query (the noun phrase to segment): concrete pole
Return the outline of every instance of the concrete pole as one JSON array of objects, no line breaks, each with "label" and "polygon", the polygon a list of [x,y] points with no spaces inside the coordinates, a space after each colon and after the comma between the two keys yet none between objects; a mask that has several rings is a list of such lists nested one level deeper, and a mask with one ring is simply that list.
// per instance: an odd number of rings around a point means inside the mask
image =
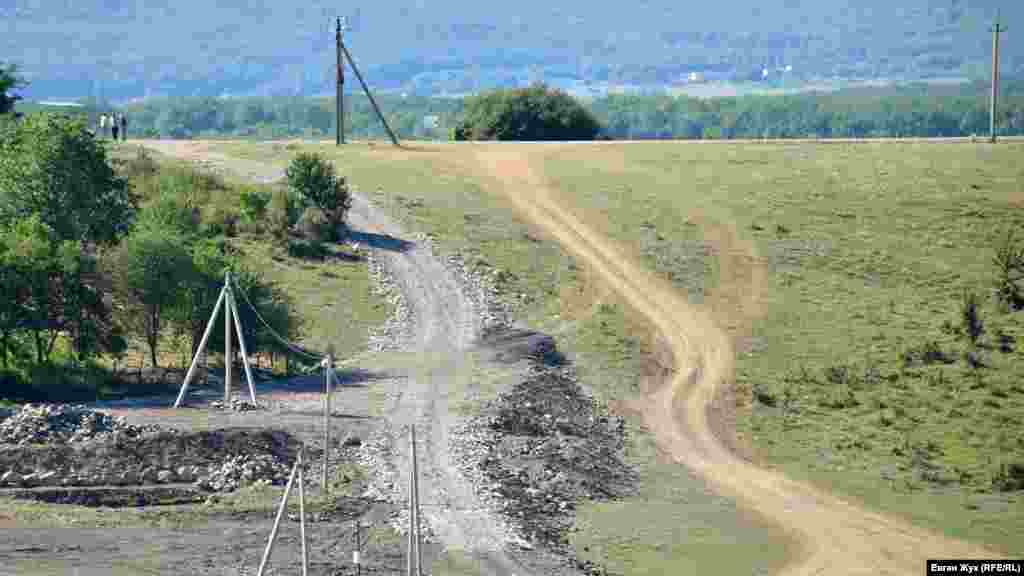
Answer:
[{"label": "concrete pole", "polygon": [[998,11],[996,21],[992,29],[993,37],[992,81],[991,86],[990,109],[990,142],[995,143],[997,139],[996,121],[997,109],[999,65],[999,34],[1007,29],[1001,26]]},{"label": "concrete pole", "polygon": [[420,515],[418,495],[418,474],[417,455],[415,433],[414,425],[411,429],[412,463],[412,473],[413,513],[415,537],[414,548],[416,566],[415,571],[415,576],[422,576],[421,534],[420,533]]},{"label": "concrete pole", "polygon": [[308,560],[305,516],[304,505],[304,482],[303,461],[304,445],[300,445],[298,460],[299,507],[300,525],[302,576],[308,576]]},{"label": "concrete pole", "polygon": [[251,401],[254,405],[257,403],[254,388],[254,384],[248,359],[248,354],[244,340],[244,336],[239,317],[235,300],[232,293],[228,291],[228,308],[230,309],[238,339],[242,360],[244,370],[250,394]]},{"label": "concrete pole", "polygon": [[[416,536],[415,531],[415,469],[412,465],[410,469],[409,490],[408,508],[409,506],[408,533],[407,565],[406,576],[414,576],[414,558],[415,549],[414,540]],[[410,425],[410,456],[414,453],[415,448],[414,441],[414,429]]]},{"label": "concrete pole", "polygon": [[338,125],[335,135],[335,146],[341,146],[345,141],[345,100],[344,92],[345,82],[344,61],[341,54],[341,18],[338,18],[338,28],[335,34],[335,48],[338,53],[338,84],[337,89],[338,93],[336,99]]},{"label": "concrete pole", "polygon": [[271,555],[273,547],[292,487],[298,471],[300,462],[297,460],[292,470],[283,496],[282,497],[272,530],[258,569],[257,576],[263,576],[264,571]]},{"label": "concrete pole", "polygon": [[322,490],[325,495],[328,491],[328,468],[330,437],[330,425],[331,403],[332,384],[333,356],[329,351],[324,361],[324,444],[322,460]]},{"label": "concrete pole", "polygon": [[204,354],[206,345],[213,328],[218,312],[225,301],[226,293],[226,287],[221,291],[198,347],[197,352],[188,371],[178,396],[174,405],[175,408],[179,407],[183,399],[197,367],[200,355]]},{"label": "concrete pole", "polygon": [[[225,368],[224,397],[225,409],[230,405],[230,396],[232,372],[232,367],[231,324],[232,322],[230,306],[225,306],[225,334],[224,338],[225,352]],[[231,291],[230,284],[230,272],[225,272],[225,288],[228,299],[230,300]]]}]

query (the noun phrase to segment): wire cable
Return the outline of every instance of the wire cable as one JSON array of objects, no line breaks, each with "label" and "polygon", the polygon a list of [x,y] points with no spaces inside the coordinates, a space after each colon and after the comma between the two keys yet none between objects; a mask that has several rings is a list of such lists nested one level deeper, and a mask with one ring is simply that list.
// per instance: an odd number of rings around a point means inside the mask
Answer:
[{"label": "wire cable", "polygon": [[322,360],[325,355],[308,351],[291,342],[282,336],[275,330],[270,325],[260,314],[256,308],[251,302],[245,292],[234,282],[232,282],[236,291],[242,295],[243,299],[259,320],[270,333],[273,336],[286,347],[297,354],[301,355],[313,360]]}]

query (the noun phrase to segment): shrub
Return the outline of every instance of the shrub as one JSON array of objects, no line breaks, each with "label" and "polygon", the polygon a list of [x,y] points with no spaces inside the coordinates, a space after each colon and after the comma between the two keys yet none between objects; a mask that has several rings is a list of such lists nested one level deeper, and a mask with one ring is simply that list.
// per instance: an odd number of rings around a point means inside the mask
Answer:
[{"label": "shrub", "polygon": [[155,176],[159,171],[159,165],[146,148],[139,147],[134,158],[130,159],[123,164],[125,174],[129,179],[144,178],[149,178]]},{"label": "shrub", "polygon": [[265,219],[267,213],[267,209],[271,199],[271,193],[267,190],[256,187],[246,186],[240,190],[240,204],[239,206],[242,217],[249,222],[259,222]]},{"label": "shrub", "polygon": [[316,153],[299,153],[290,163],[286,171],[286,175],[289,187],[322,211],[325,216],[332,224],[330,239],[334,239],[334,229],[345,222],[345,217],[351,205],[351,198],[346,180],[336,174],[334,165]]},{"label": "shrub", "polygon": [[465,117],[452,131],[454,140],[594,140],[602,130],[600,124],[590,111],[565,92],[538,83],[527,88],[495,91],[467,99]]},{"label": "shrub", "polygon": [[968,338],[972,345],[976,345],[984,331],[983,322],[981,318],[978,303],[978,299],[975,293],[969,291],[964,294],[961,309],[961,329],[963,334]]},{"label": "shrub", "polygon": [[292,225],[289,197],[287,190],[279,189],[272,190],[267,211],[267,224],[272,235],[280,239],[286,238]]},{"label": "shrub", "polygon": [[208,236],[212,236],[223,235],[229,237],[234,237],[237,233],[237,227],[239,216],[237,212],[231,208],[220,205],[213,205],[203,213],[203,232]]},{"label": "shrub", "polygon": [[1008,230],[996,246],[996,253],[993,260],[996,269],[995,284],[995,296],[1001,306],[1009,310],[1017,310],[1024,309],[1024,286],[1024,244],[1017,245],[1012,230]]},{"label": "shrub", "polygon": [[306,259],[321,260],[325,258],[328,253],[324,246],[321,242],[314,240],[290,240],[288,243],[288,255],[295,258]]},{"label": "shrub", "polygon": [[333,239],[332,227],[332,223],[325,213],[320,209],[314,206],[310,206],[304,211],[297,224],[298,231],[306,238],[312,241],[319,242]]}]

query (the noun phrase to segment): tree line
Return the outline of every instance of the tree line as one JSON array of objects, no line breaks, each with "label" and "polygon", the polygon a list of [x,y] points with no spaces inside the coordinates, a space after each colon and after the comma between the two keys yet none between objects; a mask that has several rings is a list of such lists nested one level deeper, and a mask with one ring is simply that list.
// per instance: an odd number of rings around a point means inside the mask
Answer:
[{"label": "tree line", "polygon": [[[754,95],[705,99],[682,96],[617,94],[579,102],[599,121],[601,136],[614,139],[701,139],[834,137],[961,136],[988,134],[988,85],[977,83],[955,87],[927,87],[922,85],[884,88],[852,88],[839,91],[780,95]],[[336,124],[333,99],[292,97],[223,99],[208,97],[151,99],[122,107],[130,119],[129,128],[133,136],[161,138],[226,137],[264,139],[333,137]],[[378,99],[388,121],[402,139],[456,139],[455,130],[474,114],[474,101],[508,102],[497,95],[518,94],[523,103],[532,97],[529,89],[510,89],[464,98],[445,98],[383,94]],[[1001,134],[1024,134],[1024,80],[1005,81],[1001,91],[998,119]],[[346,115],[346,133],[355,138],[384,138],[385,133],[364,95],[348,95]],[[86,112],[92,119],[110,106],[87,100]]]}]

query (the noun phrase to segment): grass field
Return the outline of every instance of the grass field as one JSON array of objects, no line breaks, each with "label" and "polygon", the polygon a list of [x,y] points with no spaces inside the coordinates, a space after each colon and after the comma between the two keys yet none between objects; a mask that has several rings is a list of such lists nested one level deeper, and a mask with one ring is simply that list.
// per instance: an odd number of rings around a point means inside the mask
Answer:
[{"label": "grass field", "polygon": [[[737,381],[744,403],[737,418],[738,432],[763,463],[953,536],[975,540],[1020,556],[1024,529],[1024,493],[1006,475],[1011,464],[1024,465],[1024,438],[1018,429],[1024,409],[1023,313],[1003,314],[991,303],[993,245],[1002,229],[1011,226],[1024,232],[1023,145],[999,145],[882,143],[858,145],[645,145],[557,148],[546,157],[545,171],[557,190],[596,227],[632,249],[636,255],[712,309],[737,340]],[[959,333],[963,290],[979,294],[985,333],[976,349]],[[964,354],[975,351],[985,367],[970,368]],[[754,279],[758,265],[768,268],[762,287]],[[741,260],[727,258],[728,251],[750,259],[745,272]]]}]

